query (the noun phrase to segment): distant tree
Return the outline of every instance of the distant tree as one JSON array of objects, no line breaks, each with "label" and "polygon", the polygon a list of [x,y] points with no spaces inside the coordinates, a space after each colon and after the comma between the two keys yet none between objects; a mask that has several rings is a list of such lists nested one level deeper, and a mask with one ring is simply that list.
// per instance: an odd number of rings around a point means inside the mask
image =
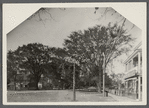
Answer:
[{"label": "distant tree", "polygon": [[70,54],[75,55],[77,55],[75,57],[79,62],[80,60],[80,64],[84,62],[85,63],[85,67],[89,70],[87,72],[91,73],[92,77],[97,77],[98,80],[96,81],[99,91],[101,90],[101,82],[103,70],[104,69],[106,68],[107,64],[115,58],[119,56],[123,53],[125,53],[129,51],[129,49],[131,46],[130,42],[134,41],[133,40],[130,35],[129,35],[125,32],[128,31],[123,29],[124,23],[123,21],[123,24],[120,26],[116,24],[112,25],[109,22],[109,25],[107,27],[99,25],[96,26],[83,31],[73,32],[70,35],[65,41],[64,44],[64,46]]},{"label": "distant tree", "polygon": [[123,88],[124,88],[123,81],[124,74],[122,73],[117,73],[119,74],[112,73],[111,75],[112,81],[112,85],[113,85],[120,89]]}]

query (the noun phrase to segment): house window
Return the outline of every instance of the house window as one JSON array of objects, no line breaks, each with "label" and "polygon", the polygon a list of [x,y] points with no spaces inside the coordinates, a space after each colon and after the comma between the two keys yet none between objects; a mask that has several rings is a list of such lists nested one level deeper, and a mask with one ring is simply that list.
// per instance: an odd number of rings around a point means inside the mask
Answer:
[{"label": "house window", "polygon": [[133,58],[133,67],[139,66],[138,65],[138,57],[134,57],[136,58]]}]

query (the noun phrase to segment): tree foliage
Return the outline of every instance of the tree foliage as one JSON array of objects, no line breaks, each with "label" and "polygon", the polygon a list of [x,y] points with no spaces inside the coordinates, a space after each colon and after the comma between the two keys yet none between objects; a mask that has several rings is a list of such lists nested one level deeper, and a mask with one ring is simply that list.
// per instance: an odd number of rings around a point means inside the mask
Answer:
[{"label": "tree foliage", "polygon": [[[13,75],[17,75],[17,70],[20,74],[20,72],[28,72],[31,74],[27,77],[30,77],[30,82],[34,82],[34,85],[36,85],[36,89],[38,89],[38,84],[41,78],[41,74],[42,75],[52,80],[53,86],[57,85],[59,83],[62,85],[66,86],[66,88],[70,88],[68,87],[72,86],[72,80],[73,64],[68,61],[65,60],[68,56],[67,52],[64,49],[52,47],[51,48],[47,46],[43,45],[39,43],[31,43],[31,44],[20,46],[22,47],[17,47],[19,48],[12,52],[9,52],[8,55],[8,73],[10,73],[10,75],[8,74],[9,76]],[[79,67],[76,63],[76,78],[79,79]],[[19,77],[18,81],[19,81],[23,80]],[[77,81],[79,81],[78,79]],[[25,71],[22,71],[23,70]]]},{"label": "tree foliage", "polygon": [[42,74],[46,72],[47,72],[46,68],[45,68],[48,64],[50,60],[49,49],[48,47],[41,44],[34,43],[32,44],[24,45],[21,47],[17,47],[19,48],[15,51],[14,52],[14,56],[16,56],[17,60],[16,60],[19,64],[19,68],[27,70],[33,77],[34,75],[35,83],[38,90],[38,83],[40,79]]},{"label": "tree foliage", "polygon": [[[67,37],[69,38],[65,40],[64,45],[67,50],[70,54],[75,55],[76,59],[81,63],[85,63],[85,68],[84,68],[86,72],[90,72],[93,77],[95,76],[99,79],[101,80],[102,73],[103,69],[103,62],[104,58],[103,57],[103,53],[105,56],[105,68],[109,62],[115,58],[119,56],[123,53],[125,53],[130,50],[128,49],[131,47],[130,42],[133,41],[133,40],[130,35],[126,34],[126,30],[123,29],[123,25],[121,26],[120,26],[116,24],[112,25],[109,22],[109,24],[107,27],[99,25],[96,26],[92,28],[88,28],[88,29],[83,31],[73,32]],[[101,81],[100,84],[101,86]]]},{"label": "tree foliage", "polygon": [[9,52],[8,50],[7,57],[7,84],[11,82],[12,80],[14,82],[15,88],[16,90],[16,80],[18,68],[18,62],[17,62],[13,52],[10,50]]}]

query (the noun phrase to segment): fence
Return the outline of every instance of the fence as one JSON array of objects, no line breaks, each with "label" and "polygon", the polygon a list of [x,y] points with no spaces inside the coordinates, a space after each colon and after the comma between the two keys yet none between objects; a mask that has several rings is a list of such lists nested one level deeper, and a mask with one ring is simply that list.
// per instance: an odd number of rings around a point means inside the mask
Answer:
[{"label": "fence", "polygon": [[125,90],[112,89],[110,89],[109,92],[115,95],[124,96],[125,96]]}]

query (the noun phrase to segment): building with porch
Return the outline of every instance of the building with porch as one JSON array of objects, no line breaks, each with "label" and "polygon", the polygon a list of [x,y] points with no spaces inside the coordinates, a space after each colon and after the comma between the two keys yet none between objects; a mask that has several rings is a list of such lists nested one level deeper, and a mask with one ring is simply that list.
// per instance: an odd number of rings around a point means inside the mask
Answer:
[{"label": "building with porch", "polygon": [[139,100],[142,100],[142,43],[140,42],[135,48],[132,54],[124,61],[125,67],[124,84],[125,82],[125,95],[131,98]]}]

